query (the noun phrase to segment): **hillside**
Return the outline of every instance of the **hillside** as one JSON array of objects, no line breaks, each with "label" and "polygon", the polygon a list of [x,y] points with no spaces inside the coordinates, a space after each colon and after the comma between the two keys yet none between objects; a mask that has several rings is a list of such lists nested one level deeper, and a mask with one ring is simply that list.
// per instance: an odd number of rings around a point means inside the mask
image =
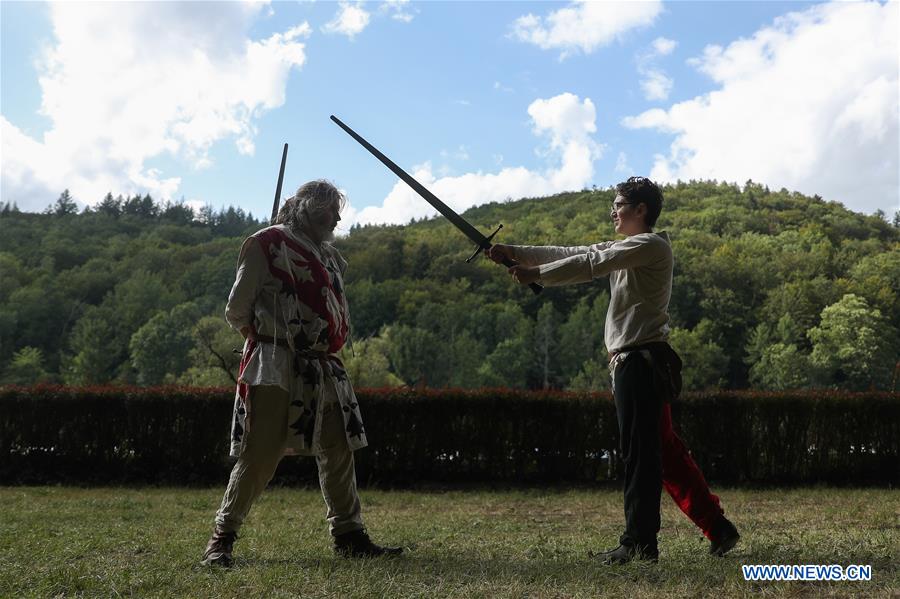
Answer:
[{"label": "hillside", "polygon": [[[774,192],[750,182],[742,187],[712,182],[691,182],[665,187],[665,206],[656,229],[670,232],[677,265],[671,306],[672,342],[685,358],[688,389],[714,386],[776,388],[818,385],[849,388],[891,387],[897,358],[896,331],[900,330],[900,229],[879,217],[856,214],[837,204],[783,190]],[[172,206],[158,206],[146,197],[130,209],[26,214],[4,209],[0,214],[0,368],[3,381],[53,380],[74,383],[104,382],[226,384],[235,359],[229,348],[240,342],[221,320],[241,238],[262,225],[237,210],[204,216],[205,224]],[[606,384],[602,324],[609,295],[605,280],[533,294],[513,284],[502,268],[482,258],[466,265],[473,245],[441,218],[397,226],[355,227],[336,243],[351,263],[347,278],[355,343],[347,363],[359,384],[604,388]],[[612,190],[587,190],[548,197],[489,204],[468,210],[464,216],[486,234],[503,222],[498,242],[579,246],[614,237],[609,214]]]}]

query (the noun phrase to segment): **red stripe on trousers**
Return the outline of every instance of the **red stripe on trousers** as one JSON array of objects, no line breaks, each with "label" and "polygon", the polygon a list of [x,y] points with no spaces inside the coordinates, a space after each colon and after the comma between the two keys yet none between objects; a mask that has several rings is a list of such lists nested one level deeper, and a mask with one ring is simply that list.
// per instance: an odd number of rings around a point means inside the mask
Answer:
[{"label": "red stripe on trousers", "polygon": [[711,539],[711,530],[718,522],[724,513],[718,496],[712,494],[702,473],[683,442],[673,429],[670,404],[666,402],[663,406],[660,424],[663,486],[681,510],[701,529],[706,537]]}]

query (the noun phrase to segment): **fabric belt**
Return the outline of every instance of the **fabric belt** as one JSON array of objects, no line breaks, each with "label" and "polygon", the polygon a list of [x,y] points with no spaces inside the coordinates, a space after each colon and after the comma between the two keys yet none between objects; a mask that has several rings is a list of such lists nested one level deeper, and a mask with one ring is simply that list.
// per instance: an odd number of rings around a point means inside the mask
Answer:
[{"label": "fabric belt", "polygon": [[627,346],[608,353],[608,361],[611,362],[620,354],[628,352],[648,350],[649,351],[663,347],[669,347],[669,343],[662,341],[658,342],[653,342],[631,346]]},{"label": "fabric belt", "polygon": [[[297,349],[293,351],[302,357],[309,359],[328,359],[331,354],[327,352],[311,350],[312,349]],[[256,341],[266,343],[274,344],[278,346],[290,349],[290,345],[286,339],[257,334],[255,337]]]},{"label": "fabric belt", "polygon": [[610,353],[610,372],[614,375],[620,361],[616,359],[625,353],[638,352],[647,352],[654,379],[654,384],[667,401],[673,400],[679,396],[682,390],[683,383],[682,372],[683,364],[681,359],[667,342],[651,342],[643,344],[625,347]]}]

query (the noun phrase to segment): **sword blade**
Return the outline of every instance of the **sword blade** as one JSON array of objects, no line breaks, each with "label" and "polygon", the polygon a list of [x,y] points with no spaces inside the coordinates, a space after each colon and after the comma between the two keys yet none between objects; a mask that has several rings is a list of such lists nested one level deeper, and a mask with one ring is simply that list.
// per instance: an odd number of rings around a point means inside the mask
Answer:
[{"label": "sword blade", "polygon": [[485,236],[428,190],[421,184],[376,148],[339,119],[332,114],[331,119],[346,132],[378,159],[454,225],[458,229],[470,239],[483,249],[491,248],[491,243]]},{"label": "sword blade", "polygon": [[284,175],[287,155],[288,151],[288,144],[285,142],[283,149],[283,153],[281,161],[277,183],[270,224],[274,224],[278,213],[281,196]]}]

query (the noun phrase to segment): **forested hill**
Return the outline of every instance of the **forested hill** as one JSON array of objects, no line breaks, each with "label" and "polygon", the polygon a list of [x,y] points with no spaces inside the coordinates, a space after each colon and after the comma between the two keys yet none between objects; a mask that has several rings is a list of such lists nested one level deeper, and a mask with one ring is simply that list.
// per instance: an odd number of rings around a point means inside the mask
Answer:
[{"label": "forested hill", "polygon": [[[742,187],[712,182],[692,182],[665,187],[665,205],[656,229],[670,232],[677,263],[671,305],[672,343],[686,361],[685,382],[690,390],[716,386],[790,389],[795,387],[888,388],[895,384],[900,324],[900,228],[878,216],[858,215],[838,205],[784,190],[776,192],[749,182]],[[80,215],[59,205],[41,216],[2,209],[0,219],[0,382],[28,382],[39,379],[73,383],[105,382],[211,384],[227,383],[236,361],[230,350],[239,341],[223,322],[222,314],[242,237],[263,225],[237,211],[192,216],[185,206],[158,206],[146,197],[128,211],[114,203]],[[608,297],[607,281],[547,290],[539,296],[513,284],[502,268],[482,258],[465,264],[474,246],[441,218],[399,226],[355,227],[336,243],[351,263],[347,279],[355,344],[345,358],[358,385],[494,386],[599,389],[608,386],[602,332]],[[615,237],[609,215],[613,190],[587,190],[548,197],[489,204],[467,211],[464,216],[486,234],[504,224],[496,240],[505,243],[583,245]]]}]

